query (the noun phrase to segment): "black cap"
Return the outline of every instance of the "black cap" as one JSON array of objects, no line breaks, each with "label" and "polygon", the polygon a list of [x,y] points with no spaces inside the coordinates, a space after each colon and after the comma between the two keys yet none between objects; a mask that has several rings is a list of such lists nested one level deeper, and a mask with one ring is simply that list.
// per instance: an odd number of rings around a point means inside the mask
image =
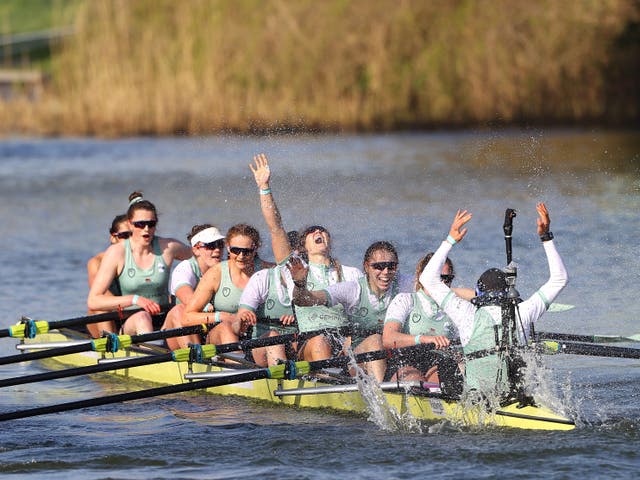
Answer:
[{"label": "black cap", "polygon": [[488,292],[503,292],[507,290],[506,276],[504,272],[496,268],[492,268],[485,271],[478,280],[477,285],[477,290],[480,295]]}]

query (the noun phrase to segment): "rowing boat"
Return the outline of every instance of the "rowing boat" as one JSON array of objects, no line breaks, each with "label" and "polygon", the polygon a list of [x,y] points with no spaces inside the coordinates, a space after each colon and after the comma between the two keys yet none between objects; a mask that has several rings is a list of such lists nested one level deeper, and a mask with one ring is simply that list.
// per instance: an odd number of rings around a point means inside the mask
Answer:
[{"label": "rowing boat", "polygon": [[[459,401],[445,397],[437,386],[416,382],[407,383],[385,382],[380,387],[382,394],[376,396],[377,401],[383,401],[400,416],[429,421],[445,420],[462,425],[494,425],[500,427],[543,430],[570,430],[576,427],[574,422],[542,405],[521,405],[516,400],[489,413],[481,406],[463,407]],[[357,383],[338,382],[329,378],[321,380],[307,376],[296,380],[262,379],[230,384],[207,389],[206,393],[239,396],[293,407],[329,409],[364,414],[369,411],[368,404]],[[112,374],[131,379],[165,385],[175,385],[199,379],[236,374],[240,370],[209,363],[191,363],[182,361],[111,370]],[[55,357],[54,361],[66,366],[81,367],[94,365],[98,362],[115,362],[133,357],[153,355],[149,349],[133,347],[113,353],[101,353],[90,351]],[[78,333],[69,329],[63,329],[37,336],[37,340],[25,340],[24,348],[40,348],[57,346],[82,339]],[[154,345],[155,354],[166,351]]]}]

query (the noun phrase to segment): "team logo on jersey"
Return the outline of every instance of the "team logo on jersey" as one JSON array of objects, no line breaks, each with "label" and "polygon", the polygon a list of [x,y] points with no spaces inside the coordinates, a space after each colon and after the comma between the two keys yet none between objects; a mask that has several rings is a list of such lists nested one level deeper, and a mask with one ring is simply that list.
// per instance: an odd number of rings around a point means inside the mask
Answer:
[{"label": "team logo on jersey", "polygon": [[157,266],[158,272],[164,272],[165,270],[165,265],[161,263],[157,263],[159,264]]},{"label": "team logo on jersey", "polygon": [[361,317],[366,317],[368,314],[368,308],[366,307],[362,307],[358,309],[355,311],[354,316]]},{"label": "team logo on jersey", "polygon": [[223,297],[229,297],[231,293],[231,289],[228,287],[223,287],[222,292]]},{"label": "team logo on jersey", "polygon": [[266,309],[268,310],[272,310],[275,306],[275,301],[272,299],[268,299],[266,303]]},{"label": "team logo on jersey", "polygon": [[307,290],[314,290],[315,288],[315,284],[312,282],[307,282]]},{"label": "team logo on jersey", "polygon": [[419,323],[421,320],[421,314],[419,313],[412,313],[410,317],[410,321],[413,323]]},{"label": "team logo on jersey", "polygon": [[127,274],[129,278],[131,278],[135,277],[136,271],[134,268],[130,268],[127,270]]}]

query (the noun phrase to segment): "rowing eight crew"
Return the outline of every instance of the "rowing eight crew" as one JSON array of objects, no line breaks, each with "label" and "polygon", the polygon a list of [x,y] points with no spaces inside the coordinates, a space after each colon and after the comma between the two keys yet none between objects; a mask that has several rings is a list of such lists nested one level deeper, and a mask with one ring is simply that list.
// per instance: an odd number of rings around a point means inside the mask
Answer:
[{"label": "rowing eight crew", "polygon": [[[174,259],[185,260],[190,264],[174,271],[174,276],[190,269],[188,296],[178,295],[181,285],[175,283],[172,292],[182,302],[168,314],[164,328],[203,324],[214,325],[205,340],[211,343],[231,343],[246,335],[266,337],[296,331],[304,332],[347,325],[357,326],[359,330],[345,340],[328,335],[318,335],[303,342],[262,348],[249,353],[248,359],[259,366],[273,365],[285,359],[319,360],[352,351],[359,353],[432,342],[440,352],[454,341],[460,341],[465,355],[474,358],[465,362],[467,385],[481,389],[488,385],[494,386],[505,361],[502,355],[495,355],[497,332],[501,334],[501,306],[507,294],[508,286],[504,272],[491,268],[480,277],[475,290],[450,288],[455,275],[453,265],[446,255],[464,237],[471,214],[466,211],[457,212],[446,240],[434,254],[429,254],[418,262],[414,279],[398,273],[398,253],[391,243],[379,240],[368,247],[363,260],[364,276],[358,268],[344,266],[333,256],[330,233],[322,225],[305,228],[295,240],[286,232],[269,183],[271,173],[266,155],[254,156],[254,164],[250,166],[259,189],[261,209],[271,235],[275,264],[259,260],[260,235],[255,228],[242,223],[231,227],[224,239],[216,227],[210,225],[190,234],[191,249],[175,239],[154,238],[157,215],[153,206],[146,199],[141,213],[137,213],[135,197],[127,215],[133,237],[108,248],[87,300],[90,309],[101,310],[139,306],[144,309],[136,322],[127,321],[121,329],[126,333],[143,333],[152,329],[150,315],[158,313],[169,281],[169,267]],[[566,284],[567,275],[549,232],[549,214],[543,203],[537,205],[538,217],[537,231],[543,241],[551,278],[530,298],[518,305],[518,340],[526,342],[527,328],[544,313]],[[438,372],[459,382],[458,361],[437,351],[409,364],[378,360],[361,365],[365,371],[379,381],[390,379],[439,381]],[[121,295],[106,294],[112,282],[124,278],[126,287]],[[196,336],[176,340],[170,347],[177,348],[204,340]],[[226,246],[229,259],[222,261],[221,250]],[[265,318],[279,320],[277,325],[265,322]]]}]

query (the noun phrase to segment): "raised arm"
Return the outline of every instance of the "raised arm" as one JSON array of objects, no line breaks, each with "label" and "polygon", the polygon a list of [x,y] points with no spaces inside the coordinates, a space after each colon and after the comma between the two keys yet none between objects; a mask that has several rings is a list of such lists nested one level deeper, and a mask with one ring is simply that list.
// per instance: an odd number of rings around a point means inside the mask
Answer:
[{"label": "raised arm", "polygon": [[254,164],[249,166],[255,178],[256,183],[259,189],[261,209],[264,218],[269,229],[272,240],[272,249],[276,263],[280,263],[288,257],[292,251],[292,247],[289,243],[286,231],[283,226],[281,217],[273,196],[270,186],[270,169],[267,157],[264,153],[253,156]]},{"label": "raised arm", "polygon": [[553,236],[549,230],[550,224],[550,219],[548,211],[544,203],[539,203],[536,207],[538,213],[537,226],[537,232],[543,244],[547,258],[550,276],[548,280],[538,291],[544,302],[547,309],[568,282],[568,275],[562,260],[557,250],[553,241]]},{"label": "raised arm", "polygon": [[458,210],[455,216],[447,238],[436,251],[426,266],[419,278],[420,282],[437,304],[451,319],[459,331],[461,341],[463,345],[467,343],[471,335],[473,324],[473,316],[476,308],[473,304],[466,300],[457,296],[440,278],[440,273],[445,262],[448,254],[452,247],[463,239],[467,232],[464,225],[472,218],[472,214],[464,210]]}]

